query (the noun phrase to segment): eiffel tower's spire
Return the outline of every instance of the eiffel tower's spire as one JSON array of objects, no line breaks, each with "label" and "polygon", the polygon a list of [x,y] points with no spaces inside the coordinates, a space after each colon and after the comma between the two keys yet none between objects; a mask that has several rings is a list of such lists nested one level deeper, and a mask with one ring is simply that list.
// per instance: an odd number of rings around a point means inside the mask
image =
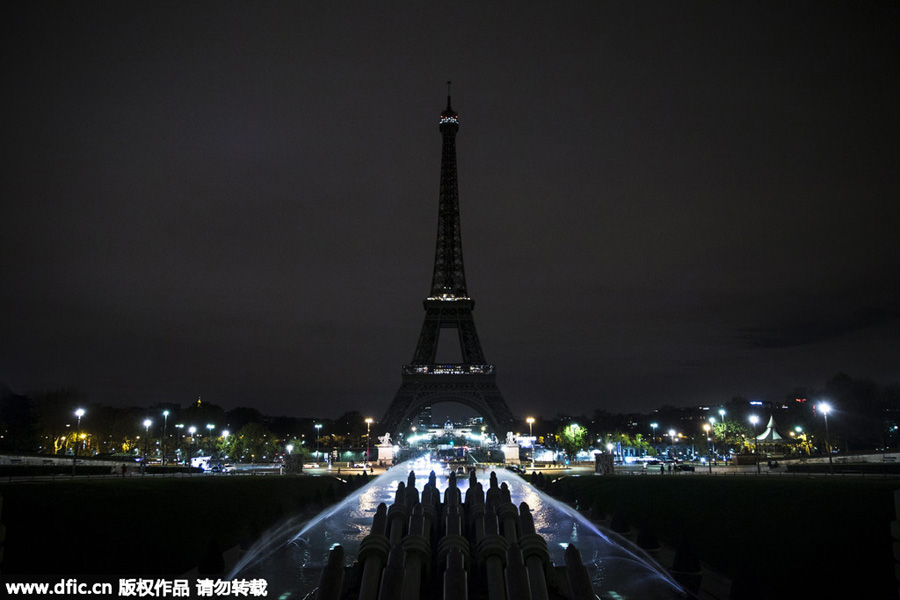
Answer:
[{"label": "eiffel tower's spire", "polygon": [[433,277],[431,291],[431,298],[455,299],[467,297],[467,291],[463,261],[460,225],[455,138],[459,128],[458,115],[452,108],[448,82],[447,108],[441,112],[439,128],[443,137],[439,202],[439,216]]}]

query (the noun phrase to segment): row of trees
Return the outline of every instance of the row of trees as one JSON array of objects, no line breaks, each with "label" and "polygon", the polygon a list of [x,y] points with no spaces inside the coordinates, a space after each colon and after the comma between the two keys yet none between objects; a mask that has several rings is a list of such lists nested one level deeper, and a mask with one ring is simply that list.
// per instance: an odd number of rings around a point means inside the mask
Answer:
[{"label": "row of trees", "polygon": [[[365,417],[353,410],[333,420],[264,415],[252,407],[239,407],[229,410],[200,399],[187,407],[165,402],[150,406],[121,408],[92,403],[75,390],[57,390],[20,396],[0,384],[0,451],[27,453],[66,454],[77,447],[80,454],[173,455],[190,451],[256,459],[284,453],[290,445],[294,454],[364,447],[367,443]],[[816,410],[817,401],[828,399],[835,409],[829,420],[832,445],[847,452],[897,447],[900,429],[900,386],[879,387],[872,382],[838,374],[821,390],[796,389],[777,402],[755,403],[739,396],[717,406],[687,407],[666,406],[647,414],[617,414],[598,409],[590,417],[563,415],[534,419],[533,430],[540,444],[572,454],[589,447],[602,448],[609,444],[635,448],[638,453],[654,454],[656,448],[672,443],[692,443],[699,452],[707,452],[707,439],[714,440],[720,453],[723,445],[737,449],[746,448],[773,415],[785,436],[794,430],[811,450],[824,436],[824,419]],[[86,411],[80,423],[74,414],[77,407]],[[749,415],[757,415],[760,425],[751,426]],[[524,420],[520,425],[520,433],[530,429]],[[670,429],[676,431],[676,440],[668,437]],[[371,434],[382,433],[375,425]],[[196,430],[194,436],[188,433],[192,425]],[[708,434],[703,425],[712,426]],[[501,438],[506,433],[494,432]]]},{"label": "row of trees", "polygon": [[[317,445],[323,450],[365,446],[366,424],[361,414],[353,411],[331,420],[264,415],[254,408],[240,407],[229,410],[200,399],[186,407],[171,403],[161,403],[148,407],[113,407],[91,402],[76,390],[66,389],[18,395],[0,384],[0,451],[19,453],[72,454],[77,447],[78,455],[105,455],[160,456],[213,455],[262,460],[285,453],[289,445],[293,454],[307,455],[315,451]],[[80,420],[74,412],[79,408],[85,411]]]},{"label": "row of trees", "polygon": [[[756,436],[762,433],[772,416],[782,436],[795,439],[795,449],[806,454],[825,451],[825,419],[817,408],[820,402],[828,401],[832,408],[829,418],[829,440],[833,448],[843,452],[880,451],[900,446],[900,385],[880,386],[868,380],[837,374],[821,389],[795,388],[776,401],[757,401],[741,397],[735,397],[718,405],[685,407],[664,406],[650,413],[613,413],[599,409],[591,415],[557,415],[553,418],[537,418],[532,426],[540,444],[572,454],[589,447],[602,448],[609,443],[634,448],[638,454],[653,454],[656,449],[675,444],[690,444],[698,453],[707,454],[713,444],[719,454],[731,450],[747,452],[754,450]],[[755,426],[750,420],[753,415],[759,420]],[[529,427],[523,422],[519,426],[526,432]],[[668,434],[675,431],[675,440]]]}]

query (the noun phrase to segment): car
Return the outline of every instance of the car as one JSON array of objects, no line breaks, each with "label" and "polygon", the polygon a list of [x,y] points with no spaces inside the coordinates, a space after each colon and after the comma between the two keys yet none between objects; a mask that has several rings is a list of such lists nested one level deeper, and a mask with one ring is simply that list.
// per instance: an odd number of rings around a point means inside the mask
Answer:
[{"label": "car", "polygon": [[354,463],[352,468],[360,468],[369,469],[371,468],[371,464],[369,463]]},{"label": "car", "polygon": [[679,471],[690,472],[694,472],[696,468],[692,465],[686,464],[681,463],[683,464],[676,464],[674,467],[675,470]]},{"label": "car", "polygon": [[318,463],[307,463],[302,466],[305,468],[317,468],[319,467]]},{"label": "car", "polygon": [[514,464],[509,464],[511,465],[506,465],[506,469],[518,474],[524,474],[526,471],[519,466]]}]

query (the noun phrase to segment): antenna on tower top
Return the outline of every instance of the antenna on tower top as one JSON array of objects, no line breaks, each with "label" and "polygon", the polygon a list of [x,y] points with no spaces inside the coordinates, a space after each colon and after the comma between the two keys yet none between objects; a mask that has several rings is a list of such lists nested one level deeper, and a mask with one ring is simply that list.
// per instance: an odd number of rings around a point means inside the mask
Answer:
[{"label": "antenna on tower top", "polygon": [[451,81],[447,80],[448,92],[448,110],[450,109],[451,105]]}]

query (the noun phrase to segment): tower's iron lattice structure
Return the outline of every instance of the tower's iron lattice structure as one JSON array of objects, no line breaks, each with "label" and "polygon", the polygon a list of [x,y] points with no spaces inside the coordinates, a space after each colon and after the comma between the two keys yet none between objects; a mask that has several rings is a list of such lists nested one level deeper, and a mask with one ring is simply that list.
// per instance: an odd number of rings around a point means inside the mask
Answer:
[{"label": "tower's iron lattice structure", "polygon": [[[396,433],[407,430],[411,420],[425,408],[439,402],[452,401],[466,405],[478,411],[498,435],[512,425],[513,418],[496,384],[494,366],[485,360],[472,315],[474,300],[469,297],[466,284],[461,240],[455,140],[459,127],[457,114],[452,108],[449,94],[446,109],[441,113],[439,129],[442,135],[442,151],[438,226],[433,277],[430,296],[424,300],[425,318],[411,364],[403,365],[401,386],[381,423],[384,430]],[[441,333],[452,329],[458,334],[461,359],[459,363],[437,363],[438,345]]]}]

